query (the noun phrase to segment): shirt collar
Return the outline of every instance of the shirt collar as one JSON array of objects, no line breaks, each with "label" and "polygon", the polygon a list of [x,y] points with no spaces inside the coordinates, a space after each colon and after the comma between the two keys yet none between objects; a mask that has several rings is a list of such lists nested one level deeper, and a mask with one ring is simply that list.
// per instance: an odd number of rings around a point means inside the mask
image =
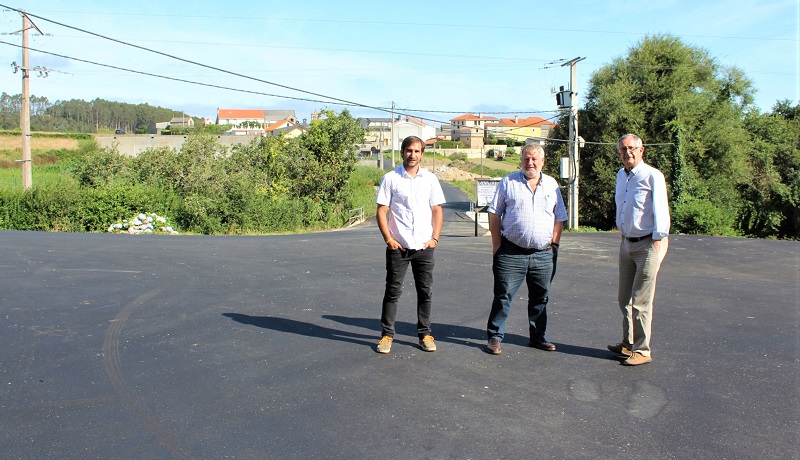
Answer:
[{"label": "shirt collar", "polygon": [[411,178],[409,179],[416,177],[424,176],[428,171],[420,166],[418,170],[416,175],[414,177],[410,176],[403,166],[402,163],[399,167],[400,173],[402,177],[407,178]]},{"label": "shirt collar", "polygon": [[[519,181],[527,184],[528,180],[528,179],[521,170],[516,171],[517,176],[517,180]],[[539,180],[537,184],[537,188],[542,183],[543,173],[544,172],[540,171]]]},{"label": "shirt collar", "polygon": [[630,177],[634,176],[634,175],[638,174],[645,164],[643,160],[640,163],[633,168],[632,168],[630,172],[626,172],[627,176]]}]

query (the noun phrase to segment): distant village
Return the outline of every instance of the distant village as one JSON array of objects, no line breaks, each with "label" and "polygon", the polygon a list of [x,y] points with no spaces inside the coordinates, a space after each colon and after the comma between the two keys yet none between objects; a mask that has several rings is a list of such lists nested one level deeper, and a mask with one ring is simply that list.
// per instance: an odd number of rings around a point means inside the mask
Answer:
[{"label": "distant village", "polygon": [[[438,128],[414,117],[408,116],[399,116],[395,118],[361,118],[361,125],[367,131],[366,143],[361,150],[376,152],[387,150],[398,150],[402,140],[409,136],[415,136],[425,140],[427,146],[434,146],[437,141],[459,141],[466,149],[480,149],[489,143],[490,139],[495,142],[510,140],[527,143],[539,143],[548,136],[555,124],[538,116],[501,118],[469,113],[450,119],[450,124],[443,124]],[[223,134],[236,136],[281,135],[291,138],[299,136],[307,130],[310,122],[306,119],[298,120],[294,110],[226,109],[218,109],[216,120],[205,119],[204,124],[232,125],[231,129]],[[194,127],[195,123],[193,117],[174,117],[168,122],[152,124],[148,130],[149,134],[166,134],[165,130]],[[311,115],[311,122],[319,118],[319,114],[315,111]]]}]

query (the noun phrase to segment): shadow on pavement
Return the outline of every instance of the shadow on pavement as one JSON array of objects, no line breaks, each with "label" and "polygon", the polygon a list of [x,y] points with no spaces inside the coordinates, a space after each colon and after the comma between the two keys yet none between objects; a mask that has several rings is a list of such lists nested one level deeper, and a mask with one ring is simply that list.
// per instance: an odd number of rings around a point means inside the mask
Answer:
[{"label": "shadow on pavement", "polygon": [[306,322],[285,318],[269,316],[253,316],[236,313],[223,313],[224,316],[242,324],[283,332],[306,336],[353,343],[372,347],[376,343],[374,334],[359,334],[325,327]]}]

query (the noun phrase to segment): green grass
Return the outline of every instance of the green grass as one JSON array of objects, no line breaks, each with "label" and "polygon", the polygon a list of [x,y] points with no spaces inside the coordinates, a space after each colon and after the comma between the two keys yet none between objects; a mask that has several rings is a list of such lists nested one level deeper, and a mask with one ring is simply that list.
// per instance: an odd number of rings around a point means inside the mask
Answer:
[{"label": "green grass", "polygon": [[445,182],[452,185],[458,188],[467,194],[473,202],[477,200],[476,181],[474,180],[454,180]]},{"label": "green grass", "polygon": [[[69,165],[65,163],[51,165],[33,166],[32,174],[32,187],[53,185],[65,182],[75,182],[68,172]],[[0,168],[0,189],[7,190],[22,189],[22,167],[14,168]]]}]

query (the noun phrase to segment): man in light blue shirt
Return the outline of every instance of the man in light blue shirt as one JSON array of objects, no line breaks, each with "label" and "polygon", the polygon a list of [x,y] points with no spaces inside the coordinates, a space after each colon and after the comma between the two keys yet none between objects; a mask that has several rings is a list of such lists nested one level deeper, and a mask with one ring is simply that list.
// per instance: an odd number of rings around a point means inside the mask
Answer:
[{"label": "man in light blue shirt", "polygon": [[616,205],[616,225],[622,234],[619,257],[619,280],[618,301],[623,317],[622,342],[612,345],[608,345],[608,349],[627,358],[622,364],[633,366],[652,362],[650,343],[653,303],[658,272],[667,250],[670,219],[665,178],[660,171],[643,162],[644,147],[641,139],[633,134],[626,134],[620,138],[617,145],[619,157],[623,164],[617,175],[615,199]]},{"label": "man in light blue shirt", "polygon": [[504,177],[499,183],[494,196],[487,209],[493,248],[494,297],[487,325],[488,344],[485,350],[491,354],[500,354],[506,321],[508,317],[512,300],[524,280],[528,286],[529,346],[546,351],[556,351],[556,346],[547,340],[545,334],[547,322],[546,306],[549,300],[550,285],[555,273],[555,265],[563,223],[568,218],[558,184],[555,179],[542,173],[545,157],[543,147],[532,144],[524,147],[521,153],[521,170]]}]

